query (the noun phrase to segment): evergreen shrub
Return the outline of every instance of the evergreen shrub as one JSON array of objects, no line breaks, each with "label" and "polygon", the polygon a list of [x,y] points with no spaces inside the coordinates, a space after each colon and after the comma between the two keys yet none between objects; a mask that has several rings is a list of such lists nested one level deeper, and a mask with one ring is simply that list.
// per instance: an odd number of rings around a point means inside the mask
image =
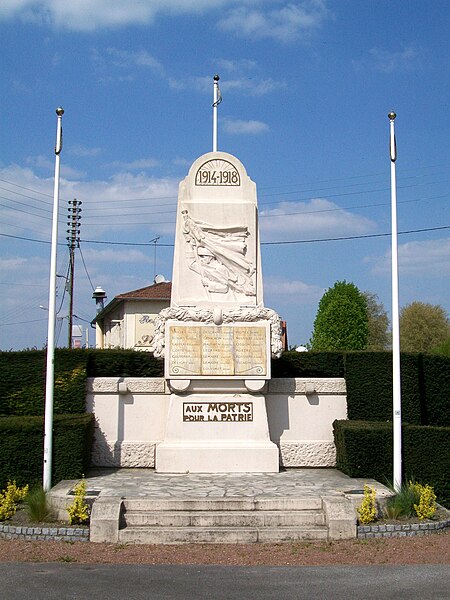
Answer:
[{"label": "evergreen shrub", "polygon": [[[373,478],[383,483],[392,482],[393,462],[393,438],[392,423],[336,420],[333,425],[337,456],[336,467],[351,477]],[[425,426],[403,425],[402,430],[403,480],[414,480],[433,487],[440,503],[450,508],[450,444],[450,428]]]},{"label": "evergreen shrub", "polygon": [[164,363],[162,359],[156,359],[151,353],[142,351],[137,351],[126,349],[109,349],[105,350],[90,350],[88,355],[87,364],[87,377],[162,377],[164,374]]},{"label": "evergreen shrub", "polygon": [[[85,412],[85,400],[86,378],[98,376],[109,377],[162,377],[164,372],[163,361],[155,358],[150,353],[131,350],[80,350],[57,349],[55,353],[54,414],[79,414]],[[46,350],[33,350],[32,351],[0,352],[0,380],[2,384],[0,391],[0,416],[13,415],[43,415],[45,403]]]},{"label": "evergreen shrub", "polygon": [[344,356],[342,352],[299,352],[293,351],[283,352],[280,358],[272,360],[272,377],[277,378],[312,377],[344,377]]},{"label": "evergreen shrub", "polygon": [[[2,384],[0,391],[0,415],[43,415],[45,400],[46,350],[32,350],[34,351],[0,352],[0,380]],[[73,414],[85,412],[86,362],[88,353],[84,350],[57,349],[55,353],[54,414]]]},{"label": "evergreen shrub", "polygon": [[450,427],[450,404],[449,400],[450,394],[450,356],[432,355],[421,355],[422,362],[421,365],[422,370],[420,380],[423,386],[423,395],[426,399],[427,421],[423,424]]},{"label": "evergreen shrub", "polygon": [[[15,480],[18,485],[30,484],[31,487],[42,480],[43,462],[44,420],[42,416],[9,416],[0,418],[0,489],[6,485],[9,480]],[[53,484],[63,479],[79,479],[89,466],[94,427],[94,418],[92,414],[82,414],[80,415],[55,415],[53,431]]]}]

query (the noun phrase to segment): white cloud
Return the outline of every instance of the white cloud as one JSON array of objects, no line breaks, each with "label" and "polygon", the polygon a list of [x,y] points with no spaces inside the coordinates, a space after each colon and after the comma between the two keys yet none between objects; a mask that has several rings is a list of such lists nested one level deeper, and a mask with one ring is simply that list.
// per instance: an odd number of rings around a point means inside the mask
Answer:
[{"label": "white cloud", "polygon": [[273,277],[269,276],[264,278],[264,292],[272,297],[281,296],[289,302],[294,301],[299,304],[304,304],[315,303],[320,299],[324,292],[324,289],[319,286],[305,283],[299,280],[291,280],[281,277]]},{"label": "white cloud", "polygon": [[[65,213],[67,201],[76,198],[82,202],[82,239],[98,239],[107,232],[113,240],[118,231],[125,232],[125,236],[128,240],[132,239],[132,232],[141,227],[148,229],[149,239],[156,234],[173,234],[175,222],[175,211],[179,179],[149,177],[143,173],[134,174],[123,171],[107,179],[86,181],[61,177],[60,186],[61,236],[65,237]],[[32,237],[38,239],[50,239],[53,190],[53,174],[47,178],[38,177],[31,169],[13,165],[0,169],[0,178],[10,183],[0,183],[8,191],[2,190],[0,194],[7,197],[9,208],[1,207],[1,232],[14,235],[20,235],[33,233]]]},{"label": "white cloud", "polygon": [[[286,87],[286,83],[282,81],[278,81],[271,78],[259,79],[252,77],[246,77],[242,77],[220,81],[220,88],[223,96],[229,90],[236,90],[250,96],[259,96],[264,95],[278,89]],[[211,89],[212,79],[210,76],[193,76],[180,79],[168,78],[168,82],[170,87],[177,90],[192,89],[204,93]]]},{"label": "white cloud", "polygon": [[250,120],[246,121],[237,119],[225,118],[221,122],[224,132],[231,134],[249,134],[251,135],[263,133],[269,130],[269,126],[265,123],[260,121],[254,120]]},{"label": "white cloud", "polygon": [[29,319],[46,319],[45,315],[39,309],[39,305],[47,305],[48,299],[49,264],[48,257],[10,255],[0,258],[0,279],[7,284],[1,286],[3,292],[0,296],[0,311],[2,315],[2,324],[19,322]]},{"label": "white cloud", "polygon": [[[167,72],[166,68],[157,58],[142,50],[133,52],[110,48],[103,54],[93,47],[91,51],[91,60],[98,74],[99,81],[105,83],[117,81],[132,81],[136,79],[136,67],[146,68],[166,82],[170,88],[177,91],[192,90],[202,93],[211,93],[212,79],[211,75],[204,76],[198,75],[175,77]],[[259,75],[256,62],[245,59],[236,61],[223,59],[217,59],[215,67],[222,65],[233,76],[220,81],[220,90],[226,94],[230,90],[236,90],[248,96],[261,96],[286,87],[286,82],[263,77]]]},{"label": "white cloud", "polygon": [[291,42],[301,37],[305,39],[315,30],[321,26],[323,22],[330,14],[324,0],[306,0],[301,2],[287,4],[281,8],[270,10],[265,12],[259,9],[241,6],[230,11],[228,16],[219,21],[219,25],[223,30],[230,31],[244,37],[259,39],[270,38],[284,42]]},{"label": "white cloud", "polygon": [[214,60],[214,65],[221,71],[231,72],[254,71],[258,64],[254,61],[249,59],[243,59],[233,60],[222,58],[218,58]]},{"label": "white cloud", "polygon": [[4,19],[17,17],[27,22],[43,23],[70,30],[92,32],[100,28],[116,28],[131,25],[144,25],[151,24],[157,16],[164,14],[170,15],[200,13],[213,10],[223,6],[236,4],[236,0],[78,0],[71,2],[60,0],[2,0],[0,7],[0,18]]},{"label": "white cloud", "polygon": [[[221,29],[242,36],[256,39],[269,38],[284,42],[288,42],[300,38],[308,38],[312,31],[320,27],[325,19],[331,14],[326,5],[326,0],[305,0],[289,2],[278,0],[79,0],[72,2],[60,0],[3,0],[0,6],[0,19],[18,18],[25,22],[52,26],[57,28],[90,33],[99,29],[123,27],[133,25],[139,26],[152,24],[159,16],[176,16],[186,14],[211,14],[218,19],[218,24]],[[227,9],[226,17],[222,9]]]},{"label": "white cloud", "polygon": [[375,47],[369,50],[368,57],[358,60],[354,60],[353,63],[355,70],[360,70],[369,68],[386,73],[392,73],[398,71],[407,70],[413,68],[421,59],[423,53],[421,49],[415,48],[412,46],[407,46],[399,51],[389,51],[385,49]]},{"label": "white cloud", "polygon": [[[46,170],[50,172],[54,170],[55,163],[45,155],[39,155],[35,156],[31,156],[26,158],[26,163],[34,167]],[[79,179],[84,178],[86,174],[82,171],[73,168],[66,164],[62,164],[60,170],[61,176],[70,179]]]},{"label": "white cloud", "polygon": [[308,202],[280,202],[275,208],[265,209],[264,205],[260,205],[260,228],[263,241],[273,240],[300,239],[309,239],[318,235],[322,236],[337,237],[347,235],[356,235],[365,234],[374,230],[375,224],[369,219],[352,213],[325,199],[314,199]]},{"label": "white cloud", "polygon": [[89,248],[83,251],[83,254],[89,264],[95,264],[97,269],[99,269],[101,273],[104,268],[104,264],[131,263],[129,264],[144,263],[152,263],[154,259],[147,254],[142,251],[134,249],[122,248],[118,250],[108,248],[98,250]]},{"label": "white cloud", "polygon": [[108,48],[107,52],[112,58],[112,63],[116,66],[125,68],[131,66],[138,66],[148,68],[160,74],[164,74],[164,68],[159,61],[145,50],[133,51],[126,51],[115,48]]},{"label": "white cloud", "polygon": [[[407,276],[437,277],[441,278],[450,275],[450,238],[438,239],[440,240],[418,241],[408,242],[404,244],[399,244],[398,251],[400,276],[404,275]],[[377,275],[384,275],[390,272],[391,266],[391,253],[389,249],[383,256],[375,257],[366,257],[365,262],[372,265],[372,272]]]},{"label": "white cloud", "polygon": [[74,156],[81,157],[81,158],[98,156],[101,152],[101,148],[96,147],[90,148],[84,146],[80,144],[75,144],[68,147],[68,153]]},{"label": "white cloud", "polygon": [[137,159],[131,162],[126,162],[116,161],[110,164],[115,167],[119,167],[128,170],[143,170],[153,168],[159,165],[161,163],[157,160],[152,158],[140,158],[142,159]]}]

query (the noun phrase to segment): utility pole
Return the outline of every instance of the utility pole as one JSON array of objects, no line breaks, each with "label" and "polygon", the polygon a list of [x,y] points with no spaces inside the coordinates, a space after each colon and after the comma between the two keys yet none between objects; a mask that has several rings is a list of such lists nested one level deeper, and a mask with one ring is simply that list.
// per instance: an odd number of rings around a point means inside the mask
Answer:
[{"label": "utility pole", "polygon": [[68,285],[69,301],[68,324],[68,348],[72,349],[73,305],[74,270],[75,260],[75,248],[79,248],[80,236],[81,207],[82,202],[75,199],[68,202],[68,219],[67,224],[69,228],[67,231],[68,235],[67,238],[69,249],[69,272]]}]

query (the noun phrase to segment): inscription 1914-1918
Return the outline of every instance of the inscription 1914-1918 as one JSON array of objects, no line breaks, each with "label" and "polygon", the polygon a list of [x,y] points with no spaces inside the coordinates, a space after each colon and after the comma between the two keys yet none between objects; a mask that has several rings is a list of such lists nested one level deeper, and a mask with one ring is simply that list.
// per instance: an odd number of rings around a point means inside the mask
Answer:
[{"label": "inscription 1914-1918", "polygon": [[240,186],[240,178],[239,173],[235,166],[228,161],[220,159],[221,160],[210,160],[200,166],[195,176],[195,186]]}]

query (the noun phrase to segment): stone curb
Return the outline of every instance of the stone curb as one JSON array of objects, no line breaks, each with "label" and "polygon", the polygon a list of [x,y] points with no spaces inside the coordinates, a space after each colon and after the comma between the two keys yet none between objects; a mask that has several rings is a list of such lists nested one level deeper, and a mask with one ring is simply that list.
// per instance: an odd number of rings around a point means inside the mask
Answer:
[{"label": "stone curb", "polygon": [[42,527],[16,526],[0,524],[0,539],[14,539],[48,541],[84,542],[89,542],[90,528],[53,527]]},{"label": "stone curb", "polygon": [[369,525],[357,525],[357,538],[360,539],[383,538],[421,536],[434,533],[440,533],[444,530],[450,527],[450,518],[432,523],[416,523],[399,525],[401,524]]}]

